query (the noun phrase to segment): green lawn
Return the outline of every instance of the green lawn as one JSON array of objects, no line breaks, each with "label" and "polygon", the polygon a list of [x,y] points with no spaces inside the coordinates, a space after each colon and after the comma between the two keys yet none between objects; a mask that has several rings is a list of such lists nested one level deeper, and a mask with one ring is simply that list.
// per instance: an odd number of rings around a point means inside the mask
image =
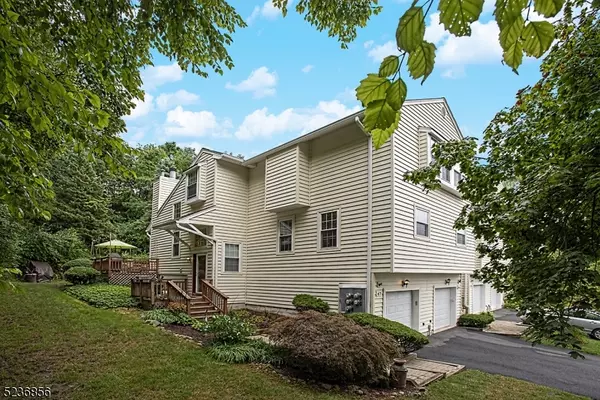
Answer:
[{"label": "green lawn", "polygon": [[[314,391],[306,387],[288,384],[274,374],[263,372],[250,366],[221,364],[211,359],[203,349],[142,322],[135,313],[123,313],[93,308],[61,292],[55,284],[22,284],[20,292],[0,292],[0,386],[50,386],[55,399],[198,399],[342,399],[350,397]],[[469,371],[432,385],[427,400],[444,400],[492,398],[496,400],[522,398],[546,398],[551,393],[561,393],[552,398],[563,399],[578,399],[576,397],[517,380],[473,371]]]},{"label": "green lawn", "polygon": [[[583,340],[582,348],[581,352],[583,353],[600,356],[600,340],[596,340],[586,336]],[[544,340],[542,343],[549,346],[554,346],[551,341]]]}]

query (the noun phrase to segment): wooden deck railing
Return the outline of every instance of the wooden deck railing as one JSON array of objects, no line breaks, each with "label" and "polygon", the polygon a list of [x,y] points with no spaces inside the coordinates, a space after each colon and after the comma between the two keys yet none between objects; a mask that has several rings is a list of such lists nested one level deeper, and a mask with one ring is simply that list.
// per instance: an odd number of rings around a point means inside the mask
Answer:
[{"label": "wooden deck railing", "polygon": [[110,276],[114,273],[120,273],[122,272],[127,273],[154,274],[158,273],[159,261],[158,259],[139,260],[127,258],[115,258],[108,256],[106,257],[97,258],[93,260],[93,267],[97,270],[103,273],[106,273]]},{"label": "wooden deck railing", "polygon": [[147,279],[133,278],[131,281],[131,296],[140,299],[142,305],[147,304],[151,306],[158,305],[166,305],[170,302],[180,303],[184,305],[187,313],[189,311],[191,298],[182,287],[187,287],[187,280],[177,280]]},{"label": "wooden deck railing", "polygon": [[208,300],[212,304],[220,311],[224,314],[227,314],[227,307],[228,297],[223,294],[217,289],[211,285],[207,280],[201,280],[201,290],[202,296]]}]

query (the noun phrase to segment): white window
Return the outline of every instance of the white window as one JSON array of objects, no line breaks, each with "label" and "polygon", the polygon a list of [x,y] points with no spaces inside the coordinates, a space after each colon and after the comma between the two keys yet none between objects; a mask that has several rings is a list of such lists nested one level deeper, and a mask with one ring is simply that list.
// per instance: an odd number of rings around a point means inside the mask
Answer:
[{"label": "white window", "polygon": [[462,173],[458,171],[454,170],[454,185],[457,186],[462,181],[463,177]]},{"label": "white window", "polygon": [[195,169],[195,170],[187,174],[187,197],[185,197],[189,200],[194,198],[198,196],[197,195],[198,190],[197,185],[198,169]]},{"label": "white window", "polygon": [[181,217],[181,202],[176,202],[178,203],[174,203],[173,208],[173,218],[176,219],[182,218]]},{"label": "white window", "polygon": [[429,212],[423,209],[415,208],[414,218],[415,224],[415,235],[421,237],[429,237],[430,233]]},{"label": "white window", "polygon": [[434,163],[435,162],[435,158],[433,154],[433,148],[436,143],[438,143],[438,141],[430,135],[427,136],[429,136],[428,145],[428,155],[429,163],[430,165]]},{"label": "white window", "polygon": [[172,252],[172,257],[176,257],[180,255],[180,233],[181,232],[177,231],[173,233]]},{"label": "white window", "polygon": [[319,249],[333,249],[339,247],[339,218],[338,211],[330,211],[326,212],[320,213],[319,218]]},{"label": "white window", "polygon": [[441,167],[441,170],[440,175],[441,179],[449,183],[450,183],[451,175],[451,171],[445,167]]},{"label": "white window", "polygon": [[225,243],[224,270],[226,272],[240,272],[240,244],[231,244]]},{"label": "white window", "polygon": [[457,245],[466,245],[466,234],[464,230],[460,230],[456,232],[456,241]]},{"label": "white window", "polygon": [[292,217],[288,219],[280,220],[278,222],[278,252],[282,253],[287,252],[293,252],[293,235],[294,221]]}]

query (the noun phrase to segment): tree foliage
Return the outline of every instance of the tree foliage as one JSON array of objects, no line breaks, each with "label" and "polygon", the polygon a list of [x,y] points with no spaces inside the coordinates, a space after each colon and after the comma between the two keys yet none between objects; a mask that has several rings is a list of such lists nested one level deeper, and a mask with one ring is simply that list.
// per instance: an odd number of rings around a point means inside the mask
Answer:
[{"label": "tree foliage", "polygon": [[[515,106],[498,113],[485,131],[482,144],[478,147],[475,139],[444,143],[434,149],[435,162],[431,166],[406,175],[411,182],[424,184],[427,189],[435,189],[439,184],[437,177],[440,166],[451,167],[458,164],[467,178],[458,185],[463,198],[468,202],[456,224],[457,228],[470,227],[480,241],[479,252],[490,260],[476,275],[512,296],[522,310],[527,310],[532,327],[528,334],[536,343],[547,337],[562,346],[579,349],[579,331],[566,323],[565,308],[571,306],[600,309],[600,272],[598,261],[600,250],[600,65],[600,31],[598,9],[582,12],[576,24],[558,24],[559,41],[541,65],[542,79],[532,86],[519,91]],[[483,160],[477,154],[486,154]]]}]

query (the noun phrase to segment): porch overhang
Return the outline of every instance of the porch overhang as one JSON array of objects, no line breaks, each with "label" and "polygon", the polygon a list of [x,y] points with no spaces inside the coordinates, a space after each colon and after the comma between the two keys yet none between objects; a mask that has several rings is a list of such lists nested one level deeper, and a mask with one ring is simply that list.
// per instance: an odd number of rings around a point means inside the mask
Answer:
[{"label": "porch overhang", "polygon": [[[153,229],[164,230],[172,236],[174,236],[173,231],[183,231],[197,235],[202,237],[213,245],[214,245],[216,241],[215,238],[208,235],[202,232],[196,225],[207,226],[213,226],[202,222],[203,221],[198,220],[192,220],[188,218],[183,218],[179,220],[172,219],[156,225],[152,226]],[[179,240],[182,242],[190,249],[193,247],[181,238]]]}]

